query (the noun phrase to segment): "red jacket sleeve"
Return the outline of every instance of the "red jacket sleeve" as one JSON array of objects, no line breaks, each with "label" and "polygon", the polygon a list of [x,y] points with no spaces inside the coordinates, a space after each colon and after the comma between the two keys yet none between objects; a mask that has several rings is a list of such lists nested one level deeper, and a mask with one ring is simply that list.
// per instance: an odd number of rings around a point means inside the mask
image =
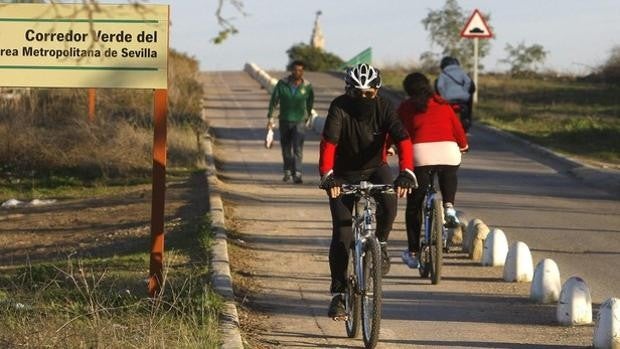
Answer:
[{"label": "red jacket sleeve", "polygon": [[401,141],[397,144],[398,148],[399,160],[399,166],[401,172],[407,169],[413,171],[414,167],[414,161],[413,147],[410,138],[406,138]]},{"label": "red jacket sleeve", "polygon": [[336,152],[337,144],[329,142],[324,138],[322,138],[320,144],[319,170],[320,175],[322,176],[328,172],[333,169],[335,162],[335,156]]}]

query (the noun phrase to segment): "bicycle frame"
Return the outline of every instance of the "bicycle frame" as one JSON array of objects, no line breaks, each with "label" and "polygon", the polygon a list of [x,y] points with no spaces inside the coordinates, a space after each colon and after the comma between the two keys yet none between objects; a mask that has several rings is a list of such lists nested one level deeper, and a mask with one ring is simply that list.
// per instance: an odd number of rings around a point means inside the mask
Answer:
[{"label": "bicycle frame", "polygon": [[[355,194],[355,200],[353,210],[353,231],[354,235],[355,267],[355,272],[357,276],[356,285],[356,292],[362,294],[365,290],[364,275],[362,259],[364,258],[365,248],[366,242],[370,239],[376,239],[373,223],[374,212],[371,204],[373,199],[372,192],[378,190],[380,191],[391,190],[392,185],[378,185],[372,184],[366,181],[361,181],[359,185],[343,185],[343,194]],[[363,207],[360,215],[360,207],[359,203],[363,200]]]},{"label": "bicycle frame", "polygon": [[374,194],[385,193],[392,189],[392,185],[375,185],[363,180],[359,185],[350,185],[346,184],[342,186],[342,194],[347,195],[354,195],[352,214],[352,225],[354,237],[354,241],[349,255],[347,277],[347,287],[345,295],[345,307],[347,312],[346,325],[347,335],[351,338],[355,337],[361,323],[364,343],[366,348],[374,348],[378,341],[380,328],[382,296],[381,265],[381,246],[375,234],[376,224],[373,200]]},{"label": "bicycle frame", "polygon": [[356,273],[358,276],[356,281],[358,293],[362,293],[365,291],[364,274],[362,259],[364,258],[364,248],[367,241],[369,239],[375,238],[372,219],[374,213],[371,208],[370,202],[370,198],[357,194],[355,200],[364,201],[363,213],[360,215],[358,206],[359,202],[355,202],[353,219],[354,223],[353,231],[354,235],[355,253],[355,263]]}]

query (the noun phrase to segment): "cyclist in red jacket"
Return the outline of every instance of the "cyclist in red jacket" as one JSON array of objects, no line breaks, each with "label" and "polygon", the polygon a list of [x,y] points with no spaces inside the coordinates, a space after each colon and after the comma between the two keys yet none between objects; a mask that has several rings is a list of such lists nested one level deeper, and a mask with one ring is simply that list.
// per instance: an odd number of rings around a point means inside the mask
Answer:
[{"label": "cyclist in red jacket", "polygon": [[426,76],[420,73],[411,73],[404,79],[403,86],[406,92],[411,97],[401,103],[397,111],[403,123],[409,132],[413,146],[415,157],[415,173],[420,187],[407,197],[406,218],[406,223],[408,242],[408,249],[403,252],[401,258],[411,268],[417,268],[419,263],[417,253],[418,253],[421,225],[421,207],[426,188],[430,182],[429,170],[433,168],[438,175],[440,189],[444,203],[446,224],[453,226],[459,224],[454,205],[457,188],[457,171],[461,162],[461,153],[468,151],[468,142],[462,126],[458,118],[449,104],[433,92],[430,82]]},{"label": "cyclist in red jacket", "polygon": [[[416,179],[413,170],[413,154],[409,135],[388,101],[377,95],[381,82],[380,72],[368,64],[360,64],[348,70],[345,78],[346,93],[334,99],[330,106],[323,131],[320,146],[319,170],[321,175],[321,188],[327,190],[332,218],[332,237],[329,255],[331,275],[331,291],[334,296],[329,307],[328,316],[335,319],[340,319],[346,316],[344,305],[345,279],[349,248],[353,239],[352,218],[353,196],[340,196],[342,183],[357,184],[363,179],[375,184],[392,184],[392,175],[386,161],[386,139],[388,134],[399,148],[400,173],[393,183],[399,196],[404,197],[410,189],[416,187]],[[397,210],[397,199],[395,195],[386,193],[377,196],[376,235],[381,243],[382,255],[382,273],[387,273],[389,269],[389,258],[386,244]]]}]

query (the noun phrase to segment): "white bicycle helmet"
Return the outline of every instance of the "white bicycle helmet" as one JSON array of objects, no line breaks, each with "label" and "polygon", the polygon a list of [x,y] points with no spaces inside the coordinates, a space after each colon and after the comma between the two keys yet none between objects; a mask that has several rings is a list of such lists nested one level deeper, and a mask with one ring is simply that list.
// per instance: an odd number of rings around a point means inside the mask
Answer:
[{"label": "white bicycle helmet", "polygon": [[354,67],[348,68],[345,76],[345,81],[347,88],[365,89],[376,88],[381,88],[381,79],[379,70],[367,64],[363,63],[357,65]]}]

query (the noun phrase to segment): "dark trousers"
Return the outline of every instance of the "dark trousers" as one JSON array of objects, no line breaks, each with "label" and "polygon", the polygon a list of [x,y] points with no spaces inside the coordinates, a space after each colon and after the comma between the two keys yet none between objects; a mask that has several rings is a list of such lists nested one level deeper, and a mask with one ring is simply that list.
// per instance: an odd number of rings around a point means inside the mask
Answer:
[{"label": "dark trousers", "polygon": [[468,132],[472,124],[472,104],[471,99],[467,103],[461,104],[460,116],[460,120],[462,125],[465,132]]},{"label": "dark trousers", "polygon": [[457,171],[460,166],[438,165],[432,166],[417,166],[414,171],[418,181],[419,187],[411,194],[407,196],[406,216],[405,217],[408,242],[408,248],[410,252],[418,252],[419,247],[422,219],[421,209],[426,191],[430,181],[429,170],[434,169],[437,175],[442,198],[444,203],[454,203],[458,182]]},{"label": "dark trousers", "polygon": [[302,174],[303,152],[303,145],[305,137],[305,124],[303,121],[297,122],[281,121],[279,122],[280,138],[280,142],[282,150],[283,163],[283,169],[285,173],[296,174]]},{"label": "dark trousers", "polygon": [[[332,218],[332,237],[329,254],[329,260],[331,275],[331,293],[345,292],[345,279],[349,249],[353,242],[354,238],[352,228],[352,211],[355,199],[353,195],[342,195],[337,198],[329,198],[330,207]],[[376,235],[380,241],[387,241],[390,232],[397,213],[397,199],[395,194],[391,193],[377,194],[374,198],[377,204],[376,213]],[[369,181],[374,184],[392,184],[392,178],[389,166],[385,165],[380,167],[366,178],[360,178]],[[359,180],[353,181],[344,179],[346,183],[355,184],[359,183]]]}]

